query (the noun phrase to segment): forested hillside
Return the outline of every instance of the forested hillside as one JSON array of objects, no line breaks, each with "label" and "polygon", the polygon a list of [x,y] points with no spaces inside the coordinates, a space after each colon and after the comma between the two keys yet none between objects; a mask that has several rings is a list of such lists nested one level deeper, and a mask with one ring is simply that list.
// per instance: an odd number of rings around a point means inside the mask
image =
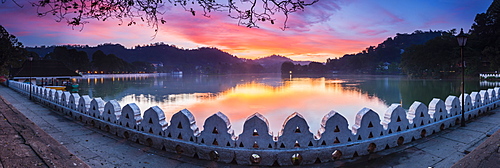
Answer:
[{"label": "forested hillside", "polygon": [[352,73],[375,74],[397,74],[401,73],[399,66],[401,60],[401,56],[409,46],[423,44],[429,40],[443,35],[444,31],[431,31],[433,30],[425,31],[418,30],[410,34],[402,34],[398,33],[394,38],[389,37],[384,41],[376,46],[371,46],[360,52],[355,54],[347,54],[340,58],[336,59],[328,59],[326,65],[327,69],[344,73]]},{"label": "forested hillside", "polygon": [[458,30],[451,30],[439,38],[435,38],[423,44],[410,47],[402,56],[402,62],[401,67],[406,75],[417,77],[437,77],[439,78],[456,76],[462,74],[462,66],[465,66],[465,75],[470,76],[476,76],[480,73],[488,72],[493,73],[500,71],[500,0],[495,0],[490,6],[485,13],[477,14],[472,25],[470,30],[464,29],[464,32],[468,37],[467,43],[463,49],[464,65],[461,62],[460,48],[455,35],[458,33]]},{"label": "forested hillside", "polygon": [[[93,47],[85,46],[65,46],[35,47],[27,48],[27,50],[37,53],[43,59],[57,59],[63,61],[70,67],[74,67],[73,64],[78,64],[85,67],[78,67],[82,71],[105,71],[108,73],[127,71],[152,70],[151,67],[143,67],[148,63],[158,65],[162,65],[161,69],[155,70],[167,72],[177,70],[194,73],[195,71],[212,70],[217,66],[221,68],[227,65],[242,63],[242,60],[234,56],[215,48],[201,48],[189,50],[185,49],[181,49],[174,46],[160,43],[143,46],[136,46],[130,50],[119,44],[104,44]],[[87,58],[87,62],[81,58],[79,61],[72,61],[71,58],[84,54]],[[105,67],[106,65],[115,67],[117,63],[121,65],[114,68]],[[131,64],[142,66],[137,69]],[[210,74],[215,72],[206,72]],[[75,54],[79,52],[81,54]]]},{"label": "forested hillside", "polygon": [[151,44],[152,45],[139,46],[129,49],[119,44],[104,44],[93,47],[69,45],[63,46],[52,46],[30,47],[26,50],[39,54],[40,59],[53,59],[63,61],[66,65],[74,70],[110,73],[141,72],[168,72],[180,70],[186,73],[213,74],[246,73],[275,73],[279,72],[281,64],[286,61],[294,61],[286,57],[275,55],[254,60],[239,58],[216,48],[181,49],[175,46],[161,43]]}]

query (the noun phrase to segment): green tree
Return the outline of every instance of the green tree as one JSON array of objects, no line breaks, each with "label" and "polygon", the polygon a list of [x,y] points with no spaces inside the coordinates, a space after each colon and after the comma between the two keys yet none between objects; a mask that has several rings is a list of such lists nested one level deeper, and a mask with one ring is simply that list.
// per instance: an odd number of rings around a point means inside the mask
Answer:
[{"label": "green tree", "polygon": [[94,71],[100,71],[101,69],[101,67],[103,67],[107,66],[105,60],[106,54],[105,54],[100,50],[97,51],[92,54],[92,55],[91,69]]},{"label": "green tree", "polygon": [[[500,0],[494,0],[485,13],[481,13],[476,15],[474,22],[469,33],[469,37],[463,51],[465,62],[465,74],[475,76],[479,73],[483,72],[500,71]],[[434,39],[423,45],[412,46],[405,51],[402,58],[401,67],[404,72],[412,76],[427,76],[445,75],[441,72],[461,72],[461,67],[459,49],[456,39],[452,34],[456,34],[456,30],[450,30],[439,37]]]},{"label": "green tree", "polygon": [[326,71],[326,67],[322,63],[316,62],[312,62],[308,64],[308,69],[310,73],[314,73],[318,74],[325,73]]},{"label": "green tree", "polygon": [[54,48],[53,52],[50,53],[45,56],[44,59],[49,60],[57,60],[62,61],[70,70],[86,71],[90,70],[90,63],[86,52],[82,51],[78,51],[75,49],[70,49],[68,50],[65,46],[62,46]]},{"label": "green tree", "polygon": [[339,69],[339,59],[335,58],[334,59],[328,58],[325,66],[327,70],[338,71]]},{"label": "green tree", "polygon": [[[71,62],[72,62],[75,69],[76,70],[82,71],[86,71],[90,70],[90,62],[88,58],[88,54],[84,51],[77,51],[73,56]],[[71,51],[73,52],[77,50],[73,49],[69,51]]]},{"label": "green tree", "polygon": [[22,63],[26,60],[28,56],[33,56],[33,53],[30,53],[25,50],[22,43],[18,41],[18,39],[13,35],[8,33],[8,32],[1,24],[0,27],[0,76],[3,75],[8,75],[9,73],[10,68],[20,67]]},{"label": "green tree", "polygon": [[[431,31],[433,30],[425,31],[417,30],[410,34],[403,34],[397,33],[394,38],[389,37],[383,42],[376,46],[371,46],[360,52],[355,54],[347,54],[336,60],[327,60],[327,66],[329,70],[337,70],[346,73],[398,73],[399,69],[394,67],[394,65],[398,65],[401,61],[401,53],[411,46],[423,44],[433,38],[440,36],[446,32],[440,31]],[[381,64],[384,69],[386,64],[391,65],[391,70],[381,70]]]},{"label": "green tree", "polygon": [[119,73],[126,72],[126,73],[134,71],[133,65],[127,62],[113,54],[105,55],[101,50],[97,50],[92,56],[92,60],[91,64],[94,71],[102,71],[105,73]]},{"label": "green tree", "polygon": [[134,71],[139,72],[146,72],[150,73],[155,71],[155,68],[151,63],[139,61],[136,61],[131,63],[134,67]]},{"label": "green tree", "polygon": [[480,71],[500,71],[500,6],[500,0],[494,0],[490,6],[485,13],[476,14],[475,21],[470,32],[470,36],[467,44],[468,48],[472,49],[473,55],[479,55],[478,61],[482,64],[477,66]]},{"label": "green tree", "polygon": [[411,76],[418,77],[440,77],[447,76],[451,73],[459,70],[458,67],[462,65],[460,65],[460,56],[458,53],[459,50],[456,38],[452,33],[444,33],[443,35],[430,40],[422,45],[414,45],[408,48],[402,55],[401,65],[402,71]]},{"label": "green tree", "polygon": [[287,61],[285,62],[283,62],[281,66],[281,73],[284,74],[289,74],[291,72],[293,73],[295,70],[295,64],[294,66],[293,62]]}]

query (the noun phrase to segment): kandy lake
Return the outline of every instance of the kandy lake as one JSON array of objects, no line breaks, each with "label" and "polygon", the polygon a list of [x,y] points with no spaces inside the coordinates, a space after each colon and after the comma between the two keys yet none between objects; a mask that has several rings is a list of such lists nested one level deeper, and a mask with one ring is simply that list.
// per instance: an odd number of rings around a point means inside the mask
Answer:
[{"label": "kandy lake", "polygon": [[[192,112],[201,131],[206,118],[219,111],[223,113],[230,119],[235,135],[240,135],[245,119],[256,112],[265,116],[269,122],[270,129],[276,137],[286,118],[295,111],[301,113],[310,126],[310,131],[316,133],[320,127],[320,123],[324,115],[333,110],[343,115],[352,127],[356,113],[365,107],[374,110],[383,120],[383,115],[388,107],[393,103],[402,104],[403,108],[408,109],[414,101],[419,101],[427,105],[434,98],[439,98],[444,101],[448,95],[460,96],[460,79],[409,79],[404,76],[356,76],[330,75],[318,77],[310,76],[283,76],[279,74],[244,74],[242,75],[193,75],[175,76],[169,75],[146,77],[85,78],[80,81],[79,95],[88,95],[93,98],[100,97],[106,101],[116,99],[122,107],[129,103],[136,103],[140,108],[142,112],[153,106],[159,106],[165,113],[168,123],[173,114],[183,109],[187,109]],[[477,80],[466,80],[466,93],[494,87],[494,83],[487,83]]]}]

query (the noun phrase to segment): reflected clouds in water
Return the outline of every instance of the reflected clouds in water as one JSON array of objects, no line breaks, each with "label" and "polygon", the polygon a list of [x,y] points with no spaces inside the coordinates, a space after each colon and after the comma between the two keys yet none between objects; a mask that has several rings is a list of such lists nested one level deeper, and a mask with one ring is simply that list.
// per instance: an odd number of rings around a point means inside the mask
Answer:
[{"label": "reflected clouds in water", "polygon": [[[314,133],[318,131],[322,117],[332,110],[337,111],[345,117],[352,127],[356,113],[365,107],[369,108],[378,113],[381,118],[392,103],[400,103],[406,110],[415,100],[427,104],[435,97],[445,100],[448,95],[459,95],[460,80],[432,80],[410,79],[400,76],[342,76],[332,75],[328,77],[283,77],[278,74],[246,74],[244,75],[218,75],[210,76],[198,75],[178,77],[170,76],[110,78],[88,79],[82,80],[80,84],[80,95],[88,94],[92,97],[100,97],[107,101],[115,99],[123,106],[129,103],[135,103],[140,107],[142,112],[153,106],[158,106],[164,111],[168,121],[173,114],[183,109],[189,109],[196,118],[197,124],[202,129],[204,120],[215,113],[220,111],[227,115],[236,134],[242,133],[243,124],[247,117],[257,112],[265,116],[269,122],[270,129],[276,136],[282,127],[286,118],[294,112],[298,112],[303,115],[310,126],[310,130]],[[466,81],[466,92],[477,91],[484,88],[479,86],[479,82],[475,80]]]},{"label": "reflected clouds in water", "polygon": [[334,110],[342,114],[352,126],[356,113],[364,107],[369,107],[380,114],[384,113],[388,106],[381,100],[376,97],[360,92],[359,89],[353,88],[348,85],[344,86],[344,81],[331,79],[319,78],[294,78],[291,80],[282,80],[280,85],[276,85],[272,86],[262,82],[262,80],[254,80],[247,82],[243,82],[220,92],[212,93],[192,93],[170,94],[165,97],[162,101],[154,101],[158,99],[154,95],[146,94],[133,94],[127,95],[118,101],[122,104],[133,103],[138,104],[142,111],[152,106],[157,105],[166,113],[167,119],[178,111],[185,108],[191,111],[197,120],[197,125],[202,128],[204,120],[213,114],[219,111],[227,115],[236,134],[241,133],[244,122],[249,115],[258,112],[265,116],[269,121],[271,131],[276,135],[280,130],[286,118],[294,112],[298,112],[302,114],[308,122],[313,133],[316,133],[320,126],[320,121],[329,111]]}]

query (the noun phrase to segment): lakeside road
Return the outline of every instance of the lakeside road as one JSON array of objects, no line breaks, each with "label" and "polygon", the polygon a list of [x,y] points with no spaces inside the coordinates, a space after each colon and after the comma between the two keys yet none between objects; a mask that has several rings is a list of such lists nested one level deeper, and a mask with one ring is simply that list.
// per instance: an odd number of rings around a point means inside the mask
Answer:
[{"label": "lakeside road", "polygon": [[[155,149],[125,140],[92,127],[72,120],[53,111],[39,104],[30,101],[16,92],[0,84],[0,105],[2,116],[1,129],[6,130],[9,126],[14,127],[13,121],[19,119],[27,119],[22,122],[16,122],[23,128],[40,127],[41,131],[22,132],[4,131],[6,136],[16,139],[17,135],[24,138],[31,137],[35,140],[48,139],[41,144],[55,143],[47,147],[39,145],[24,146],[30,144],[29,141],[14,143],[2,141],[0,160],[0,167],[35,167],[39,165],[43,167],[62,167],[50,165],[49,161],[44,161],[44,156],[36,153],[37,150],[50,150],[45,154],[49,156],[59,153],[51,151],[59,149],[63,152],[65,148],[68,153],[62,152],[63,156],[57,159],[64,168],[75,164],[76,167],[202,167],[242,167],[242,166],[195,159]],[[308,165],[301,167],[403,167],[407,168],[416,167],[452,167],[455,163],[457,167],[468,167],[476,164],[482,167],[496,166],[500,160],[498,156],[500,141],[500,131],[496,131],[500,126],[500,109],[497,108],[467,123],[466,127],[455,126],[432,135],[407,144],[368,155],[355,158],[320,164]],[[34,161],[20,162],[27,166],[17,165],[13,157],[5,156],[7,150],[22,150],[26,149],[26,156],[33,157]],[[9,119],[9,114],[17,112],[19,116]],[[29,125],[28,119],[32,121],[33,125]],[[47,135],[41,135],[43,131]],[[492,135],[489,139],[487,135]]]}]

